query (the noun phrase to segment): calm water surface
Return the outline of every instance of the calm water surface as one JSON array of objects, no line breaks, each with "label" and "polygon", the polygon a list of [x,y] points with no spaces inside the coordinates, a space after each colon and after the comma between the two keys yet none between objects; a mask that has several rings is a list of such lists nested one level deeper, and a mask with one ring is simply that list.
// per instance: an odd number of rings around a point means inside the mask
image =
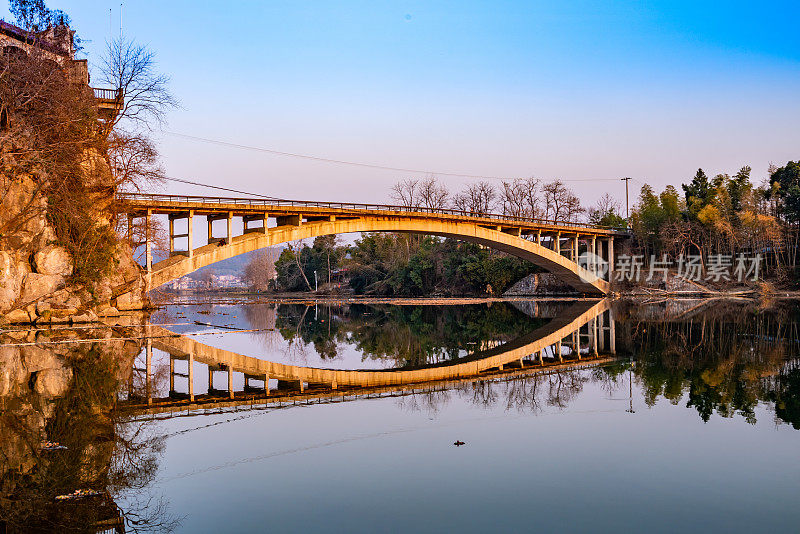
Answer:
[{"label": "calm water surface", "polygon": [[[798,307],[792,304],[684,302],[644,305],[616,304],[563,339],[560,354],[555,344],[525,358],[486,370],[480,377],[402,388],[361,391],[305,384],[303,393],[270,377],[270,402],[264,398],[264,382],[233,369],[234,402],[228,400],[227,370],[214,370],[209,392],[209,362],[192,359],[191,401],[187,359],[163,349],[170,338],[151,338],[150,367],[145,332],[127,328],[48,332],[7,332],[3,335],[0,517],[8,531],[99,531],[121,516],[127,520],[127,531],[221,532],[300,531],[370,532],[601,531],[796,531],[800,521],[800,431],[800,360],[798,356]],[[449,306],[340,304],[293,304],[194,298],[170,304],[149,319],[206,346],[292,366],[347,370],[436,369],[532,346],[537,334],[574,320],[595,303],[540,301]],[[55,500],[77,489],[96,490],[95,497]],[[68,448],[42,452],[46,439]]]}]

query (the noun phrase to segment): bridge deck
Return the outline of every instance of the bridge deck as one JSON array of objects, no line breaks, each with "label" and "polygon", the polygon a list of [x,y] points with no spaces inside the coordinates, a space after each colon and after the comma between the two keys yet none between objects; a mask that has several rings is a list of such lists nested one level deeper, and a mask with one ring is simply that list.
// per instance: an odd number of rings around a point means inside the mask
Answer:
[{"label": "bridge deck", "polygon": [[473,223],[491,228],[520,229],[522,234],[542,233],[546,235],[555,233],[603,236],[628,236],[627,230],[594,225],[573,221],[557,221],[490,213],[474,213],[451,209],[434,209],[417,206],[409,207],[394,205],[327,202],[247,198],[135,194],[119,194],[118,198],[123,202],[129,214],[142,214],[148,210],[155,214],[171,214],[184,213],[190,210],[201,216],[229,214],[235,216],[267,214],[274,216],[299,215],[310,220],[333,217],[338,220],[363,217],[397,217],[407,219],[443,220]]}]

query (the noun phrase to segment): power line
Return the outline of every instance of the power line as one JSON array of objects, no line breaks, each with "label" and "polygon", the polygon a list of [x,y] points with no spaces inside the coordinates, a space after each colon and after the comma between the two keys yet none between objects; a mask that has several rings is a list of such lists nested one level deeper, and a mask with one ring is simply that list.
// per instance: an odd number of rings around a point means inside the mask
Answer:
[{"label": "power line", "polygon": [[162,176],[163,179],[169,181],[176,182],[225,191],[258,197],[270,200],[283,200],[281,198],[251,192],[217,186],[187,180],[168,176]]},{"label": "power line", "polygon": [[[280,156],[298,158],[326,163],[344,165],[383,170],[420,174],[478,179],[507,180],[514,178],[486,175],[466,174],[405,168],[327,158],[312,155],[288,152],[267,148],[246,145],[196,136],[170,131],[165,131],[166,134],[181,138],[217,145],[271,154]],[[618,178],[593,178],[589,179],[560,179],[561,181],[572,182],[615,181]]]}]

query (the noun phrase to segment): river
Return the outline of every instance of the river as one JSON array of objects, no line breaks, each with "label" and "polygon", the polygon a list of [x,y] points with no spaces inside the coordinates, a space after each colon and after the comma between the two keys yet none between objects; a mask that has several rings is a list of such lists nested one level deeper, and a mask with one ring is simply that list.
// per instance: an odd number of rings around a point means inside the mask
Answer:
[{"label": "river", "polygon": [[699,301],[626,302],[557,300],[428,304],[331,301],[275,303],[264,299],[189,296],[174,298],[148,318],[106,327],[5,328],[0,334],[0,531],[9,532],[124,531],[223,532],[280,531],[385,532],[587,531],[795,531],[800,520],[796,497],[800,491],[800,309],[795,302]]}]

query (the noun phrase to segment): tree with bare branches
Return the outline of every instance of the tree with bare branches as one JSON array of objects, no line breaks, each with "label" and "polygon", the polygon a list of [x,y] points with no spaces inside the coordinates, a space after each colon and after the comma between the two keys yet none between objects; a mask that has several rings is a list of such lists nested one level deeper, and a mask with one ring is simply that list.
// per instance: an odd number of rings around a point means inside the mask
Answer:
[{"label": "tree with bare branches", "polygon": [[500,201],[502,205],[503,214],[518,217],[529,217],[534,218],[540,216],[540,201],[539,197],[540,189],[540,181],[533,177],[523,179],[517,179],[510,181],[503,181],[500,193]]},{"label": "tree with bare branches", "polygon": [[392,186],[391,195],[392,200],[404,207],[412,207],[418,205],[419,180],[415,179],[406,179],[398,182]]},{"label": "tree with bare branches", "polygon": [[434,176],[430,176],[420,182],[418,187],[419,205],[422,207],[433,210],[442,209],[446,208],[449,195],[449,192],[444,185],[440,184]]},{"label": "tree with bare branches", "polygon": [[270,247],[254,252],[245,267],[244,279],[251,289],[258,291],[266,291],[273,287],[277,276],[277,272],[275,264],[281,254],[277,248]]},{"label": "tree with bare branches", "polygon": [[127,122],[134,127],[142,127],[148,130],[164,124],[166,114],[168,110],[179,105],[169,90],[169,77],[156,71],[155,53],[145,46],[123,36],[108,42],[106,54],[102,59],[99,70],[101,82],[115,90],[121,105],[119,112],[107,125],[109,132],[122,122]]},{"label": "tree with bare branches", "polygon": [[556,180],[543,185],[541,189],[544,197],[545,207],[545,215],[547,219],[555,221],[575,221],[585,210],[581,205],[580,200],[571,189],[565,186],[561,180]]},{"label": "tree with bare branches", "polygon": [[485,181],[481,181],[470,185],[464,190],[453,196],[452,202],[455,209],[476,215],[491,212],[494,206],[495,200],[497,196],[497,191],[492,183]]}]

